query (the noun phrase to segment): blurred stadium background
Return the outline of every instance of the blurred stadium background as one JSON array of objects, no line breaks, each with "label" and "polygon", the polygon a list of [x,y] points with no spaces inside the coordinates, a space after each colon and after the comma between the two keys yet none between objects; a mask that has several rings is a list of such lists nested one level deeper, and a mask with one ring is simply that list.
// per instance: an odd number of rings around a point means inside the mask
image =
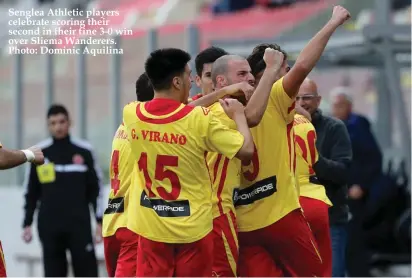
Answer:
[{"label": "blurred stadium background", "polygon": [[[247,55],[257,43],[272,41],[282,45],[293,60],[306,43],[327,20],[333,5],[342,3],[351,13],[353,19],[332,38],[318,66],[311,76],[318,84],[322,98],[322,108],[327,112],[329,108],[329,93],[332,88],[343,85],[351,87],[354,97],[355,111],[366,116],[373,124],[375,134],[385,155],[385,163],[392,161],[396,169],[404,160],[410,177],[411,137],[411,54],[411,8],[410,1],[386,0],[282,0],[230,1],[230,6],[216,5],[220,1],[197,0],[102,0],[90,1],[38,0],[0,0],[0,45],[2,52],[0,59],[0,139],[5,147],[18,149],[35,144],[48,136],[45,120],[47,107],[52,103],[63,103],[71,112],[73,123],[72,134],[90,140],[97,154],[107,182],[111,141],[113,134],[119,123],[123,105],[135,99],[134,81],[143,71],[144,60],[151,50],[161,47],[178,47],[188,50],[194,57],[199,50],[210,45],[220,46],[233,53]],[[117,38],[124,51],[123,56],[39,55],[11,56],[7,54],[7,10],[12,7],[22,10],[27,9],[71,8],[113,10],[120,10],[120,16],[111,19],[110,27],[132,29],[133,35]],[[42,276],[40,260],[41,250],[37,237],[29,246],[21,241],[21,228],[23,199],[22,176],[25,167],[0,172],[0,238],[3,242],[9,276]],[[410,265],[405,268],[391,271],[396,276],[410,275]],[[26,263],[17,261],[18,256],[33,258],[33,269]],[[97,246],[98,257],[103,258],[102,246]]]}]

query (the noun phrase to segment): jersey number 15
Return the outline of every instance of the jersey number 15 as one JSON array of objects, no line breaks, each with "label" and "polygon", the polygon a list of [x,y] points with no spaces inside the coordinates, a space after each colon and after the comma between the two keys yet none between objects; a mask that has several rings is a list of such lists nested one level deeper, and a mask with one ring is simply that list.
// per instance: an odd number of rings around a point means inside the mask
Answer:
[{"label": "jersey number 15", "polygon": [[[169,193],[164,187],[156,187],[157,192],[159,197],[165,200],[177,200],[180,194],[181,190],[181,186],[179,178],[177,174],[171,170],[164,168],[167,167],[178,167],[178,156],[162,155],[157,155],[156,160],[155,172],[154,179],[161,182],[166,179],[170,180],[171,186],[171,190]],[[143,152],[140,157],[138,162],[139,170],[142,171],[145,179],[146,187],[148,191],[148,197],[151,198],[156,196],[152,190],[153,182],[149,175],[148,170],[148,160],[147,153]]]}]

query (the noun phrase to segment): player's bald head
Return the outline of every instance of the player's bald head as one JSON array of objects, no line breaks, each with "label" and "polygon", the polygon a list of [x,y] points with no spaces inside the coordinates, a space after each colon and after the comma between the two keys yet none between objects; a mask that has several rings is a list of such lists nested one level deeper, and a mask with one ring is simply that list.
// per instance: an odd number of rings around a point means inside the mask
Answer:
[{"label": "player's bald head", "polygon": [[308,78],[306,78],[300,86],[298,94],[296,98],[296,104],[300,106],[312,115],[316,112],[319,106],[321,101],[321,97],[318,95],[318,91],[316,83],[312,80]]},{"label": "player's bald head", "polygon": [[309,94],[311,94],[315,96],[318,96],[318,89],[316,83],[312,80],[308,78],[306,78],[301,85],[299,91],[298,95]]},{"label": "player's bald head", "polygon": [[245,58],[238,55],[224,55],[216,60],[213,64],[212,66],[212,70],[211,75],[213,84],[216,86],[217,80],[217,76],[222,75],[227,76],[229,69],[229,67],[232,62],[241,61],[246,61],[246,59]]}]

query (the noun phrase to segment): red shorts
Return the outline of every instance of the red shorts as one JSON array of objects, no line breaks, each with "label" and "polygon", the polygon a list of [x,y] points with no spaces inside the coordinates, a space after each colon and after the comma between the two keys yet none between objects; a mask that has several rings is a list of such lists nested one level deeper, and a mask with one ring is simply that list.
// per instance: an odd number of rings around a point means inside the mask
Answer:
[{"label": "red shorts", "polygon": [[239,257],[239,276],[247,277],[266,276],[277,277],[281,276],[300,277],[305,277],[322,276],[324,273],[324,268],[316,244],[315,240],[307,222],[301,210],[298,209],[291,212],[281,219],[273,224],[267,227],[253,231],[239,233],[239,240],[240,250]]},{"label": "red shorts", "polygon": [[236,277],[237,272],[238,250],[237,226],[235,216],[232,211],[222,215],[214,219],[213,224],[213,242],[214,246],[213,257],[213,276],[220,277]]},{"label": "red shorts", "polygon": [[0,277],[7,277],[6,272],[6,268],[4,255],[3,250],[1,243],[1,240],[0,243]]},{"label": "red shorts", "polygon": [[107,237],[104,238],[104,249],[107,272],[109,277],[131,277],[135,276],[136,272],[136,263],[137,249],[139,236],[126,228],[119,228],[113,236]]},{"label": "red shorts", "polygon": [[172,244],[153,241],[140,236],[137,257],[137,268],[136,277],[210,277],[212,273],[213,239],[212,233],[210,233],[200,240],[195,242],[184,244]]},{"label": "red shorts", "polygon": [[300,202],[301,206],[304,211],[305,218],[306,218],[310,226],[314,236],[317,243],[324,267],[325,271],[323,275],[325,277],[332,277],[332,252],[328,211],[329,207],[326,203],[312,198],[304,197],[300,197]]}]

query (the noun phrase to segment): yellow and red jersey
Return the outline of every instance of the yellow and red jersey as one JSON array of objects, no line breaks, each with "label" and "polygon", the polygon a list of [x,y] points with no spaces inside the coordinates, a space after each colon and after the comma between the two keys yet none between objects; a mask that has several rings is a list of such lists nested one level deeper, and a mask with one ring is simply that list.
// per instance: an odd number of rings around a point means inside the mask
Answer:
[{"label": "yellow and red jersey", "polygon": [[132,103],[124,107],[123,116],[133,154],[138,164],[137,182],[132,185],[137,187],[136,193],[130,196],[130,204],[128,228],[140,235],[154,241],[169,243],[190,243],[205,237],[212,229],[212,187],[210,174],[206,161],[207,152],[218,152],[231,159],[235,156],[242,146],[244,141],[243,137],[238,131],[230,129],[221,123],[207,108],[199,107],[191,107],[170,99],[155,99],[145,103]]},{"label": "yellow and red jersey", "polygon": [[7,277],[6,270],[6,266],[3,250],[2,245],[0,240],[0,277]]},{"label": "yellow and red jersey", "polygon": [[297,114],[294,118],[294,128],[296,151],[296,159],[297,163],[296,168],[296,176],[298,181],[300,196],[308,197],[322,201],[331,206],[332,204],[326,194],[324,186],[320,184],[316,177],[315,173],[312,167],[315,162],[317,161],[319,156],[316,147],[316,132],[314,127],[310,121],[306,117]]},{"label": "yellow and red jersey", "polygon": [[110,189],[108,206],[104,213],[103,218],[102,231],[103,237],[107,237],[111,236],[116,232],[118,228],[127,227],[127,211],[129,199],[129,191],[133,174],[133,167],[135,159],[132,154],[129,142],[127,136],[127,130],[123,124],[118,127],[112,142],[112,151],[110,167],[110,177],[111,189]]},{"label": "yellow and red jersey", "polygon": [[201,93],[199,93],[193,96],[194,97],[189,97],[188,102],[189,103],[198,99],[204,96],[203,95],[202,93]]},{"label": "yellow and red jersey", "polygon": [[[241,178],[241,161],[236,158],[231,159],[219,153],[208,153],[207,160],[213,183],[213,194],[212,198],[213,206],[213,217],[215,218],[230,211],[235,212],[234,207],[234,197],[240,186]],[[225,125],[231,129],[238,130],[235,122],[227,116],[219,102],[217,102],[209,107],[210,111]]]},{"label": "yellow and red jersey", "polygon": [[271,225],[292,211],[300,207],[298,196],[296,189],[295,172],[296,161],[295,160],[293,126],[293,120],[295,112],[294,105],[294,101],[286,93],[283,87],[283,77],[272,86],[267,108],[259,125],[251,129],[255,145],[255,152],[250,165],[243,168],[243,177],[240,191],[236,201],[236,208],[239,231],[246,232],[262,228]]}]

